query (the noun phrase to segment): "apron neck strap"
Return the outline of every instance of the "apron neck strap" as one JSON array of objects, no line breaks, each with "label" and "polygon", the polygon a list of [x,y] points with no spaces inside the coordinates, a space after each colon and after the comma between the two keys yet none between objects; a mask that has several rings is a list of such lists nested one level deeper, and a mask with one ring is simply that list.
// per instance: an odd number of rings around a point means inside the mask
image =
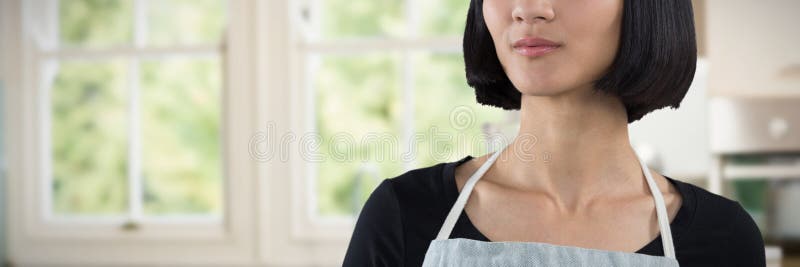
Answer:
[{"label": "apron neck strap", "polygon": [[[485,174],[501,153],[508,145],[505,146],[493,153],[467,181],[459,194],[455,203],[451,208],[445,220],[443,225],[440,229],[435,240],[444,240],[449,239],[453,229],[465,206],[468,199],[472,192],[475,185],[481,177]],[[649,188],[654,199],[664,253],[665,257],[675,259],[675,251],[671,231],[669,219],[662,193],[657,186],[648,167],[641,158],[638,153],[635,153],[646,179]]]},{"label": "apron neck strap", "polygon": [[488,170],[500,154],[508,145],[507,145],[492,154],[467,181],[459,194],[455,203],[451,208],[435,240],[443,240],[448,239],[468,199],[471,194],[476,183]]},{"label": "apron neck strap", "polygon": [[669,217],[667,213],[666,206],[661,192],[656,184],[648,167],[639,155],[638,153],[635,153],[645,175],[648,186],[652,194],[654,199],[662,242],[665,257],[674,259],[676,258],[675,253],[670,224]]}]

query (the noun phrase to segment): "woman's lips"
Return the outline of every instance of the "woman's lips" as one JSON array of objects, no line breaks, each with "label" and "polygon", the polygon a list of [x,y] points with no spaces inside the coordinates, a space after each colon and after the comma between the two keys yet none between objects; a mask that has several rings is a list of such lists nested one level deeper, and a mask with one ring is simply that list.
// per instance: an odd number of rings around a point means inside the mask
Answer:
[{"label": "woman's lips", "polygon": [[519,54],[524,56],[535,57],[541,56],[552,52],[556,50],[562,46],[555,42],[546,39],[540,38],[521,38],[514,42],[512,46],[514,51]]}]

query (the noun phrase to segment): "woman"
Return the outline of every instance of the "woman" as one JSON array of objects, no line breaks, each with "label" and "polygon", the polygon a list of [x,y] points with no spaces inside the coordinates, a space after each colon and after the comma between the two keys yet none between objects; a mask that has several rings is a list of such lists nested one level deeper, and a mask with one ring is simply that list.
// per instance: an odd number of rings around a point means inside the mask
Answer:
[{"label": "woman", "polygon": [[[464,53],[468,83],[474,88],[479,103],[520,111],[520,132],[510,144],[489,154],[414,170],[384,181],[372,193],[360,214],[343,264],[347,266],[765,266],[764,245],[758,228],[739,203],[647,169],[629,144],[627,125],[652,111],[668,106],[678,108],[692,81],[696,63],[696,48],[691,1],[685,0],[471,0],[464,38]],[[540,159],[543,152],[550,156],[546,161]]]}]

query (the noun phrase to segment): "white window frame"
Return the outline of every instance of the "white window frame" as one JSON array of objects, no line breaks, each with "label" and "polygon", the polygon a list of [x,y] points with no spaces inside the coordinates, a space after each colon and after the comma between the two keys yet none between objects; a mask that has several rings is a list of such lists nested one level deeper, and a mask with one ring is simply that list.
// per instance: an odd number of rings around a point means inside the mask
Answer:
[{"label": "white window frame", "polygon": [[[247,154],[247,137],[255,131],[254,114],[257,106],[253,81],[252,61],[248,51],[252,51],[252,0],[229,0],[229,13],[244,15],[230,17],[223,47],[197,47],[184,52],[193,53],[221,50],[224,77],[222,107],[223,178],[224,182],[223,194],[224,210],[221,220],[185,222],[153,221],[140,221],[136,231],[123,230],[119,221],[107,223],[91,223],[48,219],[42,211],[46,201],[43,190],[48,190],[48,167],[44,163],[49,155],[47,143],[42,137],[46,130],[46,114],[40,101],[45,99],[39,63],[48,57],[85,56],[85,51],[60,51],[54,54],[45,47],[40,47],[36,34],[25,30],[27,25],[46,16],[47,12],[55,12],[51,0],[0,0],[0,16],[4,21],[3,79],[6,83],[5,109],[7,132],[6,138],[8,161],[8,200],[9,258],[17,265],[65,265],[73,264],[102,266],[120,264],[130,265],[210,263],[214,265],[239,265],[252,263],[256,249],[254,222],[256,165]],[[176,51],[168,49],[123,48],[110,49],[101,53],[113,54],[142,53],[168,53]]]},{"label": "white window frame", "polygon": [[[157,224],[145,224],[135,233],[121,232],[118,225],[102,228],[46,223],[36,211],[42,187],[42,148],[38,138],[41,112],[36,109],[38,96],[38,67],[34,63],[39,55],[34,49],[32,35],[23,31],[23,5],[50,0],[2,0],[0,4],[0,19],[5,20],[2,36],[8,41],[2,53],[7,96],[3,105],[6,115],[8,172],[9,256],[16,266],[67,265],[94,266],[146,266],[150,265],[193,266],[340,266],[353,229],[354,218],[321,220],[310,213],[313,199],[313,169],[298,151],[298,139],[314,130],[311,85],[306,83],[306,56],[309,52],[384,50],[400,51],[406,54],[403,65],[406,105],[413,105],[410,84],[413,80],[409,52],[431,50],[457,52],[461,50],[461,37],[439,38],[423,38],[412,35],[403,39],[307,42],[303,40],[304,23],[299,16],[301,8],[315,6],[314,0],[230,0],[224,62],[225,88],[223,119],[224,164],[226,175],[224,227]],[[295,136],[288,144],[288,159],[277,158],[259,163],[251,154],[251,142],[258,133],[269,133],[269,124],[280,137],[287,133]],[[418,0],[411,0],[405,8],[413,11]],[[402,123],[409,125],[413,122],[410,118]],[[408,23],[417,23],[415,17]]]},{"label": "white window frame", "polygon": [[[307,76],[307,63],[308,55],[314,53],[359,53],[379,51],[396,51],[402,53],[402,97],[406,110],[413,111],[414,85],[413,53],[417,51],[431,51],[451,53],[461,53],[462,36],[440,37],[421,37],[415,32],[420,19],[415,16],[418,3],[423,0],[406,0],[405,13],[408,31],[404,37],[388,39],[334,40],[305,40],[302,32],[314,25],[307,25],[300,17],[301,9],[308,9],[312,17],[321,11],[313,8],[321,6],[316,0],[293,1],[289,14],[296,16],[287,20],[296,22],[290,24],[289,41],[285,50],[290,52],[280,56],[282,62],[286,62],[290,68],[275,70],[282,77],[290,77],[288,88],[292,95],[289,100],[281,104],[273,103],[273,107],[280,106],[291,111],[293,120],[275,124],[277,129],[289,129],[299,137],[304,133],[314,132],[314,111],[312,79]],[[313,165],[303,160],[297,149],[291,149],[292,154],[289,166],[281,165],[283,175],[293,178],[290,185],[292,197],[290,214],[291,224],[285,232],[290,243],[305,244],[305,255],[311,254],[320,258],[320,262],[341,262],[354,227],[355,217],[320,218],[313,213],[316,200],[314,185],[316,175]],[[401,135],[400,148],[406,148],[409,138],[413,133],[413,113],[409,112],[402,123],[404,131]],[[404,168],[409,169],[413,167],[413,162],[407,162]],[[275,188],[286,188],[285,181],[279,181],[283,184]],[[291,145],[295,148],[299,146],[296,139]],[[266,212],[262,212],[262,222],[266,220],[265,216]]]},{"label": "white window frame", "polygon": [[[134,227],[144,221],[152,222],[187,223],[205,222],[207,224],[220,223],[222,218],[212,215],[174,215],[159,217],[148,217],[143,214],[143,182],[141,171],[142,146],[141,133],[140,93],[142,88],[139,83],[142,60],[161,60],[169,58],[202,59],[218,57],[222,65],[225,54],[221,44],[217,45],[171,46],[153,48],[146,46],[145,34],[146,20],[145,13],[150,0],[133,0],[134,18],[133,45],[106,49],[50,49],[40,43],[35,47],[46,48],[34,50],[37,56],[34,63],[43,68],[39,81],[54,81],[56,63],[67,60],[80,60],[84,62],[91,62],[95,60],[124,60],[127,64],[127,120],[128,124],[127,151],[128,167],[126,179],[128,183],[128,203],[127,212],[123,214],[103,217],[70,215],[66,216],[53,214],[51,193],[44,193],[44,201],[40,204],[45,220],[58,222],[91,223],[101,220],[118,225],[128,222]],[[52,183],[52,156],[49,152],[52,145],[50,141],[54,133],[50,127],[52,122],[47,101],[50,97],[44,88],[51,88],[52,84],[38,84],[41,94],[39,105],[41,134],[43,175],[42,191],[47,191]],[[57,18],[58,0],[46,0],[42,6],[30,5],[34,8],[47,13],[48,35],[58,36],[58,25]]]}]

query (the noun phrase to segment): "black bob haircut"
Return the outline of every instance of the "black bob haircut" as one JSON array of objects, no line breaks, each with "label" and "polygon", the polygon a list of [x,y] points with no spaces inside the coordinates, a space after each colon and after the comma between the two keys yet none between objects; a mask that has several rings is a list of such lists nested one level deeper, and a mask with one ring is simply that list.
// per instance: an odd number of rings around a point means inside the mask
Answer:
[{"label": "black bob haircut", "polygon": [[[635,122],[650,112],[668,106],[678,109],[694,77],[696,67],[697,51],[693,13],[691,0],[624,0],[619,46],[614,60],[606,74],[594,83],[596,90],[620,97],[627,111],[628,123]],[[510,110],[520,109],[521,93],[513,85],[505,73],[497,56],[495,47],[483,17],[482,10],[483,0],[471,0],[468,12],[463,41],[463,47],[467,84],[475,89],[477,102]]]}]

